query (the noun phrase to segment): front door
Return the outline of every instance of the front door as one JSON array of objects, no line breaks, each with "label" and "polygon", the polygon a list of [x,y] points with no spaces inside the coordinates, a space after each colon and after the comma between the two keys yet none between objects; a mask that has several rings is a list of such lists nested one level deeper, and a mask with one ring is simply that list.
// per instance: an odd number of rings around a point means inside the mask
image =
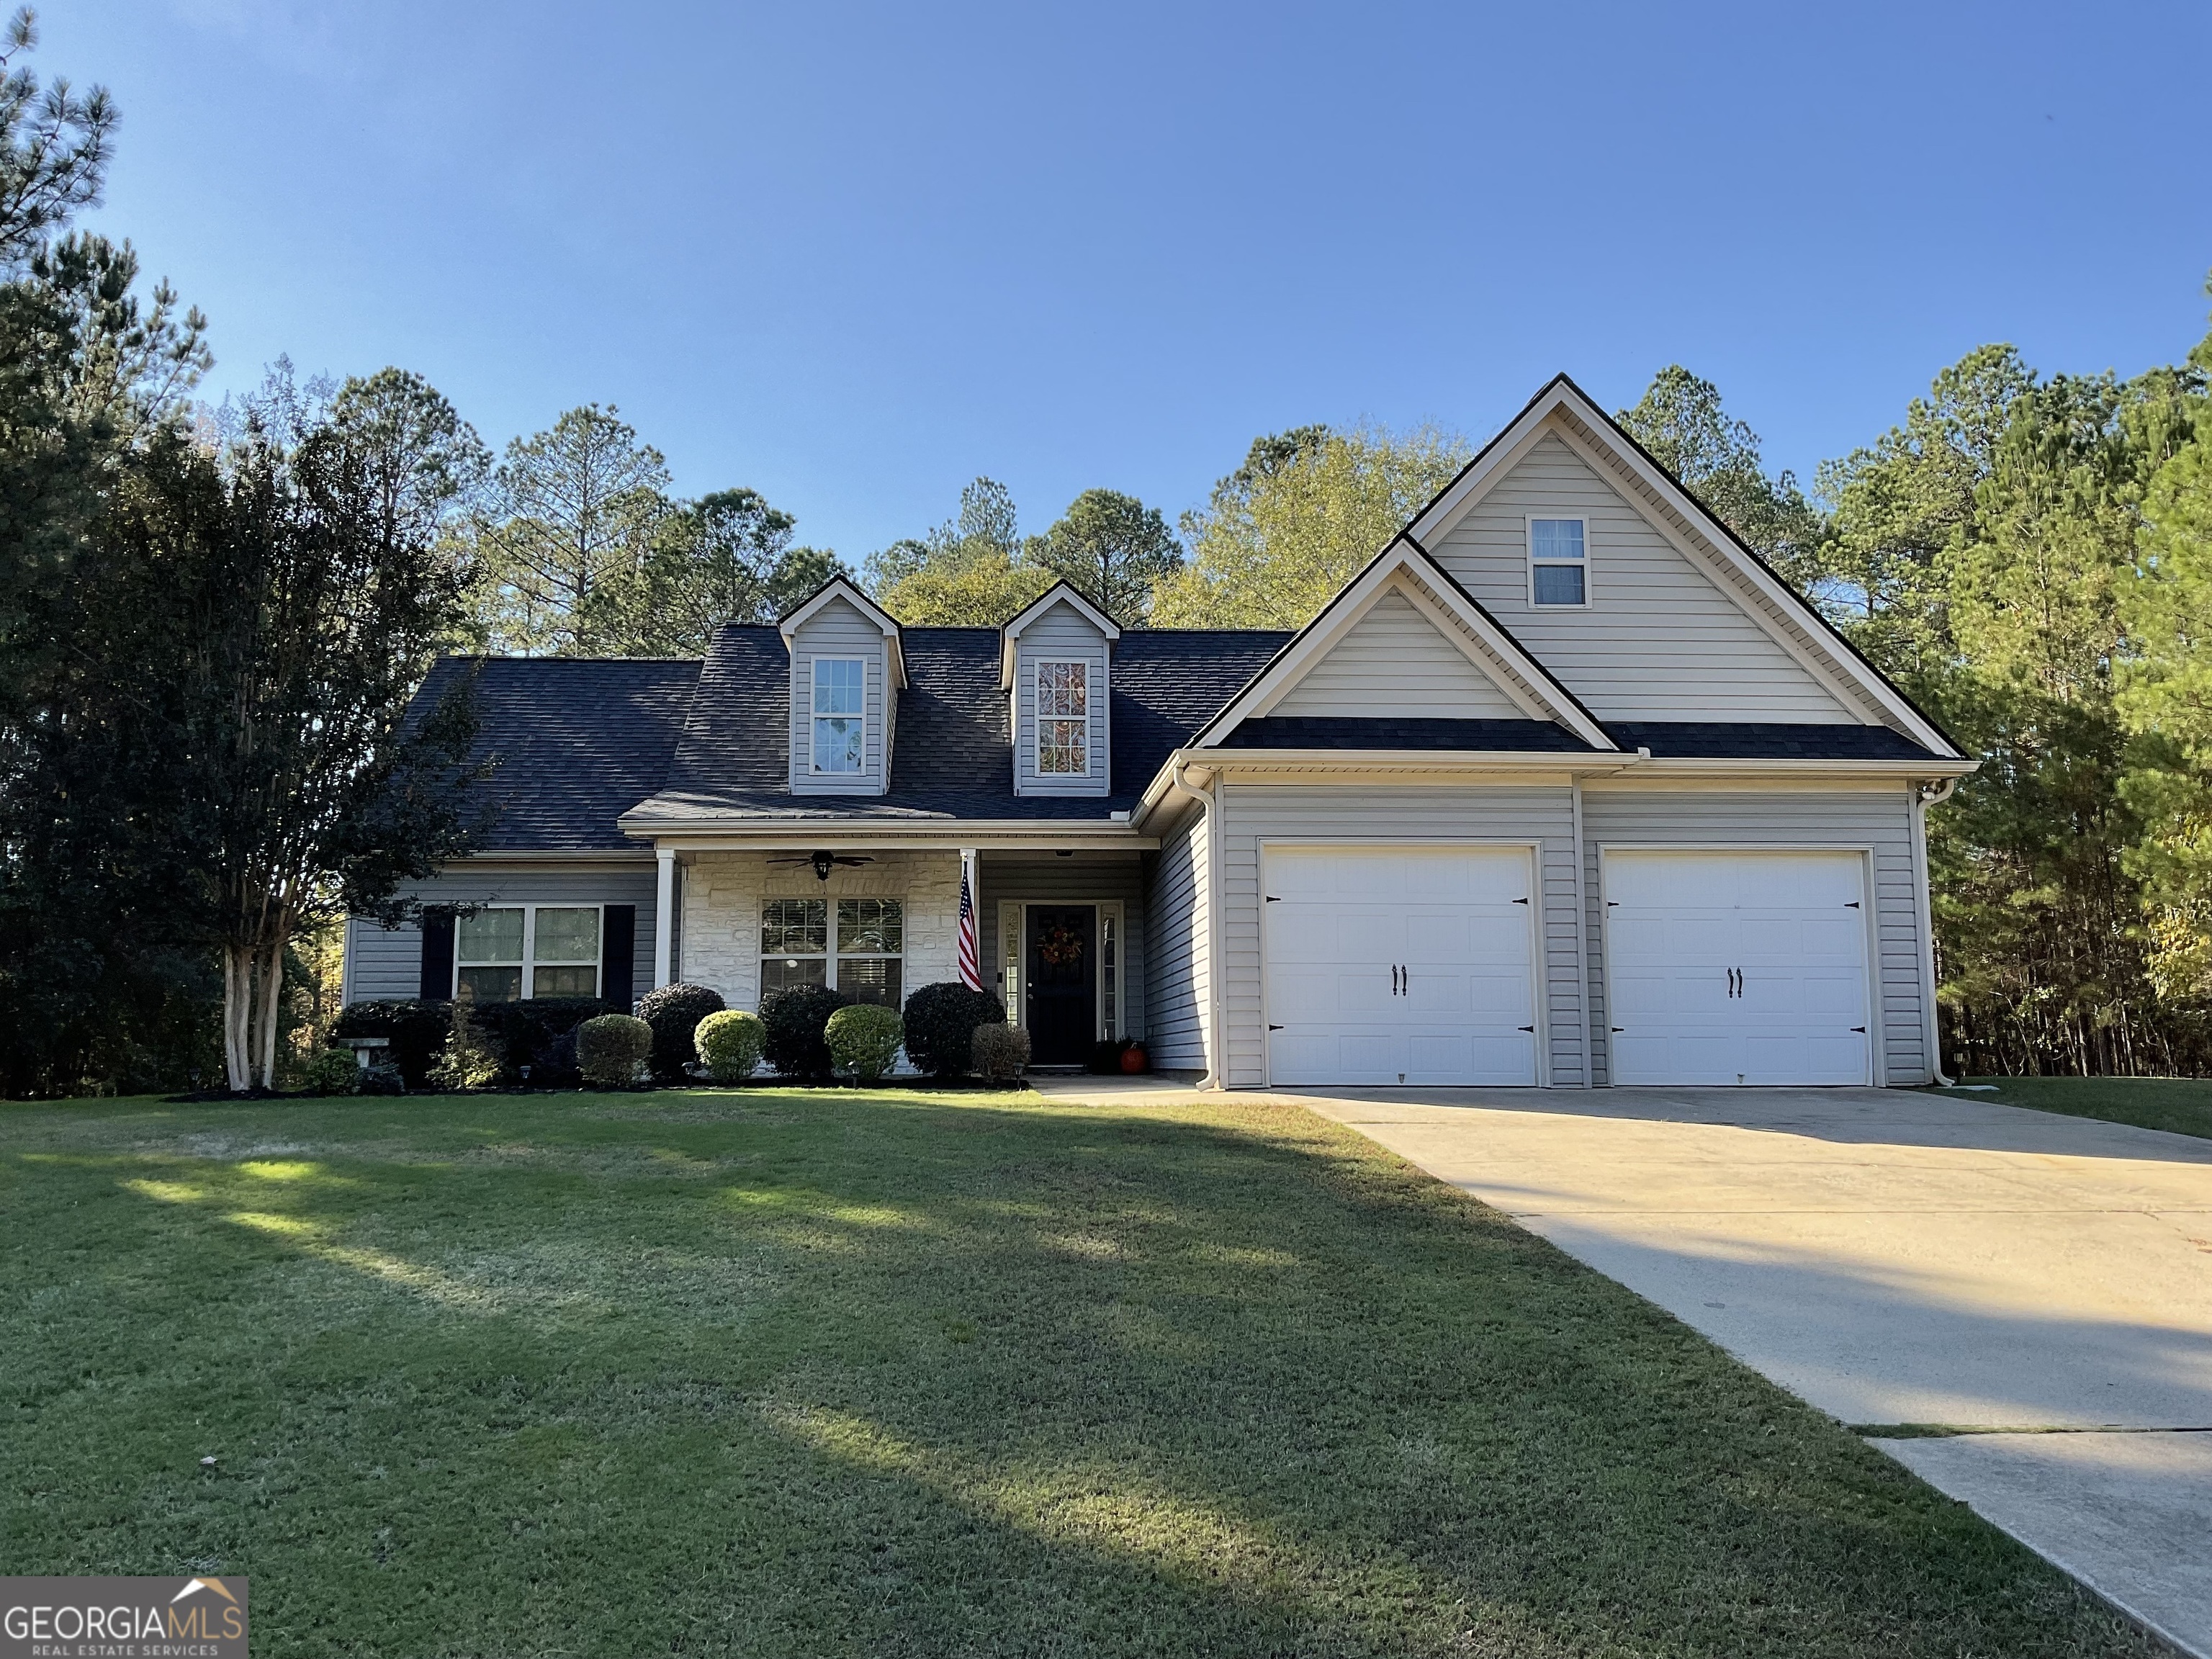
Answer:
[{"label": "front door", "polygon": [[1097,1035],[1096,906],[1031,905],[1027,908],[1027,983],[1025,1023],[1032,1041],[1032,1063],[1048,1066],[1085,1063]]}]

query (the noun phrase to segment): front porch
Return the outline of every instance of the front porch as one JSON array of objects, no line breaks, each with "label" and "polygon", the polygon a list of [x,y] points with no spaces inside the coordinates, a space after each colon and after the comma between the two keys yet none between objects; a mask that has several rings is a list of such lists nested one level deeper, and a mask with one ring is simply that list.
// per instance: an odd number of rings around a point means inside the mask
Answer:
[{"label": "front porch", "polygon": [[[763,996],[790,984],[825,983],[896,1007],[919,986],[957,980],[961,852],[949,848],[836,848],[824,876],[812,847],[678,852],[670,859],[671,951],[664,977],[711,986],[733,1007],[757,1011]],[[1146,853],[1133,849],[985,849],[976,852],[976,943],[982,984],[1006,1005],[1011,1022],[1030,1030],[1036,1065],[1082,1064],[1097,1041],[1145,1037]]]}]

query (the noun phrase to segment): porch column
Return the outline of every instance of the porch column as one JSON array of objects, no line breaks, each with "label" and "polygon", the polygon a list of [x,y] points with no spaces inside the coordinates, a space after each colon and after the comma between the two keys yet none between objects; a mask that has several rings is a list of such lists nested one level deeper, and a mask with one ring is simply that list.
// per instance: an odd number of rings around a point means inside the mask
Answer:
[{"label": "porch column", "polygon": [[956,950],[960,981],[969,989],[982,989],[980,966],[980,895],[978,883],[978,848],[961,848],[960,853],[960,892],[958,901]]},{"label": "porch column", "polygon": [[670,983],[672,956],[672,922],[675,856],[674,848],[664,846],[657,848],[657,887],[653,977],[653,988],[662,988]]}]

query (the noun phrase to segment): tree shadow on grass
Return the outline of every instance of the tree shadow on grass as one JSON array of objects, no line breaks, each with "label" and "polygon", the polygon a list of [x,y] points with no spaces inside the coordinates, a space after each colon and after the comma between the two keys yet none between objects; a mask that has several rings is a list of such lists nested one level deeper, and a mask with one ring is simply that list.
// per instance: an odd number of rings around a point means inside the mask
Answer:
[{"label": "tree shadow on grass", "polygon": [[[200,1553],[250,1572],[283,1651],[2077,1654],[2142,1650],[2062,1577],[1649,1305],[1347,1132],[1277,1103],[1110,1111],[843,1094],[709,1113],[681,1103],[625,1121],[541,1102],[445,1120],[302,1121],[282,1176],[222,1159],[125,1153],[47,1165],[15,1243],[39,1247],[27,1292],[55,1291],[25,1359],[12,1444],[31,1455],[5,1505],[10,1557],[34,1569],[152,1571]],[[217,1478],[184,1467],[177,1441],[228,1438]]]}]

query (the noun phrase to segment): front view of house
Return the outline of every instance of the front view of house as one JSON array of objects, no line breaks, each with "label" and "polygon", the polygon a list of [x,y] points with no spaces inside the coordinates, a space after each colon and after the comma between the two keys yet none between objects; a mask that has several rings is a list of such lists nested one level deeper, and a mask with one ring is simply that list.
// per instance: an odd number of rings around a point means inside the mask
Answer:
[{"label": "front view of house", "polygon": [[957,979],[962,869],[973,871],[982,979],[1031,1036],[1036,1064],[1080,1064],[1101,1038],[1139,1037],[1158,1066],[1230,1086],[1925,1084],[1936,1068],[1923,811],[1973,764],[1563,376],[1547,389],[1299,633],[1121,629],[1069,587],[1057,587],[1000,629],[902,628],[847,582],[834,581],[773,627],[726,626],[705,660],[449,659],[422,696],[471,674],[500,818],[478,854],[420,885],[422,927],[348,927],[345,997],[632,996],[678,978],[713,986],[738,1008],[787,985],[821,983],[894,1006],[918,985]]}]

